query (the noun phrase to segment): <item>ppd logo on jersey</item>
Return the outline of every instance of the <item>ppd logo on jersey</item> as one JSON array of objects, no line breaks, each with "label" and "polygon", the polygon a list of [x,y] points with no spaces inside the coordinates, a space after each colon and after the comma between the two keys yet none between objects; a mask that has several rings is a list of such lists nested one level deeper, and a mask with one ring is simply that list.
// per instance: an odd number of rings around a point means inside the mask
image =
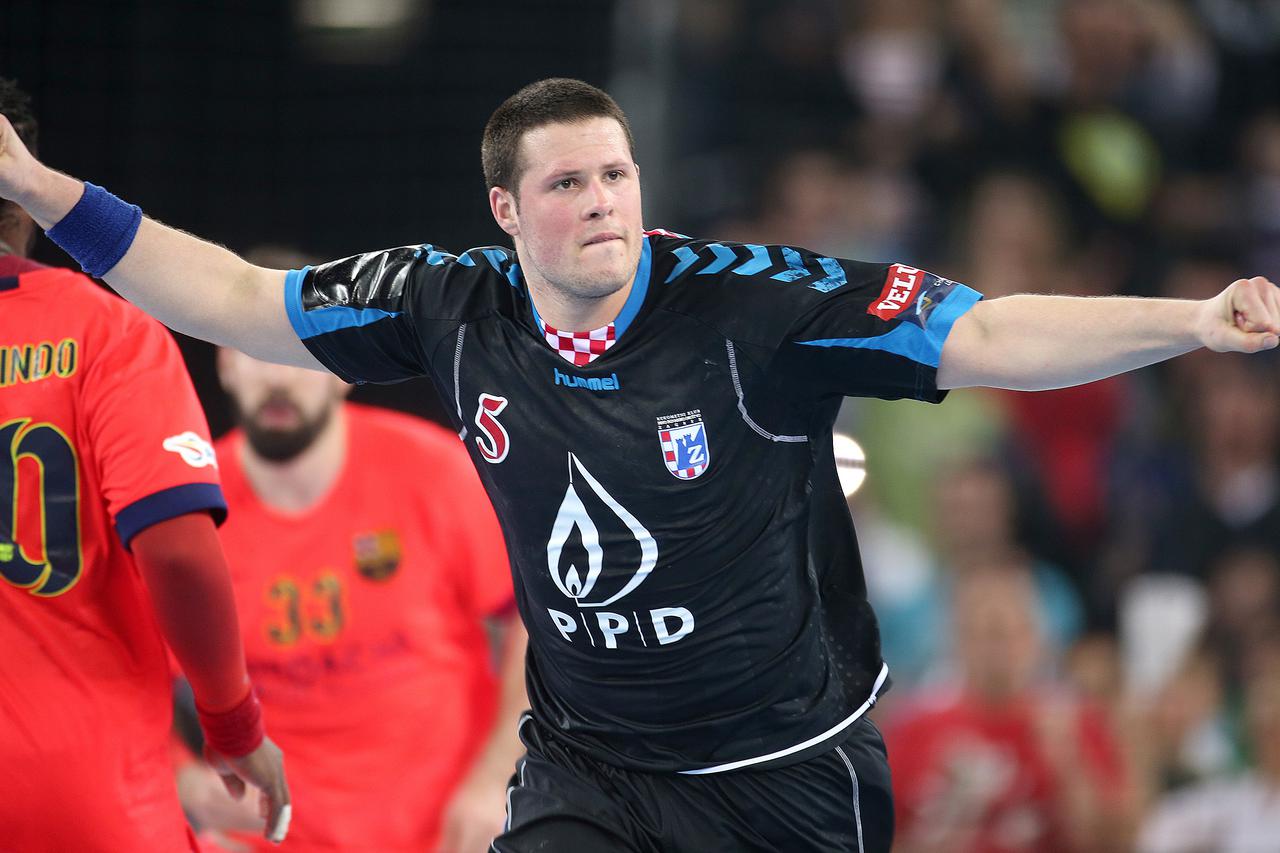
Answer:
[{"label": "ppd logo on jersey", "polygon": [[[672,644],[689,635],[694,630],[694,617],[686,607],[652,607],[643,614],[627,609],[622,599],[642,584],[656,566],[659,548],[650,532],[598,482],[572,452],[568,456],[569,483],[555,519],[547,546],[547,567],[556,588],[577,607],[577,615],[550,607],[546,609],[563,638],[570,643],[586,641],[593,647],[616,649],[623,637],[646,646]],[[597,519],[588,510],[583,495],[596,507]],[[601,525],[616,528],[601,535]],[[616,553],[606,554],[606,542]]]}]

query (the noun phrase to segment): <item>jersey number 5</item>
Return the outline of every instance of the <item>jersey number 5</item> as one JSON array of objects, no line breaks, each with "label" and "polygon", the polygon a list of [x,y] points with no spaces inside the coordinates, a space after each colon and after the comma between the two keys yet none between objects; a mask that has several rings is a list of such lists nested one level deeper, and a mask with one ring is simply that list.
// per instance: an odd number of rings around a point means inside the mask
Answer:
[{"label": "jersey number 5", "polygon": [[[80,533],[78,463],[74,447],[64,433],[54,425],[46,423],[29,424],[29,419],[23,418],[0,423],[0,576],[9,583],[42,597],[52,597],[66,592],[79,580],[83,567]],[[16,540],[21,510],[25,506],[31,512],[33,500],[38,514],[43,554],[34,554]],[[19,463],[24,457],[33,460],[38,469],[38,481],[32,483],[29,478],[20,484]]]},{"label": "jersey number 5", "polygon": [[508,399],[481,392],[474,422],[484,437],[476,436],[475,441],[481,454],[488,462],[496,464],[505,460],[509,450],[509,435],[497,418],[508,405]]}]

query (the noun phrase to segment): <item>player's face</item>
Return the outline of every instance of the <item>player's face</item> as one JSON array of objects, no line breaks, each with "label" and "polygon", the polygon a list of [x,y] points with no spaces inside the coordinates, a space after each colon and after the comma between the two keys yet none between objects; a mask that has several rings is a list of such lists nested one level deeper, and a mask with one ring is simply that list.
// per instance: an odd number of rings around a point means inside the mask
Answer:
[{"label": "player's face", "polygon": [[223,386],[234,402],[239,426],[243,429],[251,447],[258,455],[273,461],[286,461],[295,457],[310,446],[330,422],[334,411],[345,395],[347,386],[331,374],[260,361],[235,350],[221,349],[218,361],[219,375]]},{"label": "player's face", "polygon": [[598,117],[577,122],[548,124],[526,133],[521,143],[522,172],[518,202],[512,200],[506,221],[499,215],[499,223],[513,236],[526,278],[534,286],[545,283],[562,298],[591,300],[609,296],[630,285],[637,268],[643,241],[639,176],[621,126],[612,118]]}]

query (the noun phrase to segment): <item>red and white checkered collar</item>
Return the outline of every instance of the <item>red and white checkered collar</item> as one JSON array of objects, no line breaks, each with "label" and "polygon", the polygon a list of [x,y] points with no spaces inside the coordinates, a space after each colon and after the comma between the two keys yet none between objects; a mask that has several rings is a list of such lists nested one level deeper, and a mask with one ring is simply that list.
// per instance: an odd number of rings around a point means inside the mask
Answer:
[{"label": "red and white checkered collar", "polygon": [[597,329],[581,332],[566,332],[560,331],[543,322],[542,327],[544,336],[549,345],[554,349],[568,362],[579,367],[589,364],[615,344],[616,340],[616,330],[613,322]]}]

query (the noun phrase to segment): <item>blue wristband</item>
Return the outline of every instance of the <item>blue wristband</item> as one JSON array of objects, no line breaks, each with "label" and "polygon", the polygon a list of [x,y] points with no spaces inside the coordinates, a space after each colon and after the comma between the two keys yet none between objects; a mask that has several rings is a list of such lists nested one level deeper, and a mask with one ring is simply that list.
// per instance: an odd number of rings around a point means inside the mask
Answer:
[{"label": "blue wristband", "polygon": [[47,236],[79,263],[84,271],[91,276],[100,278],[115,266],[129,249],[140,225],[142,214],[138,206],[128,204],[99,186],[86,182],[82,197],[66,216],[46,232]]}]

